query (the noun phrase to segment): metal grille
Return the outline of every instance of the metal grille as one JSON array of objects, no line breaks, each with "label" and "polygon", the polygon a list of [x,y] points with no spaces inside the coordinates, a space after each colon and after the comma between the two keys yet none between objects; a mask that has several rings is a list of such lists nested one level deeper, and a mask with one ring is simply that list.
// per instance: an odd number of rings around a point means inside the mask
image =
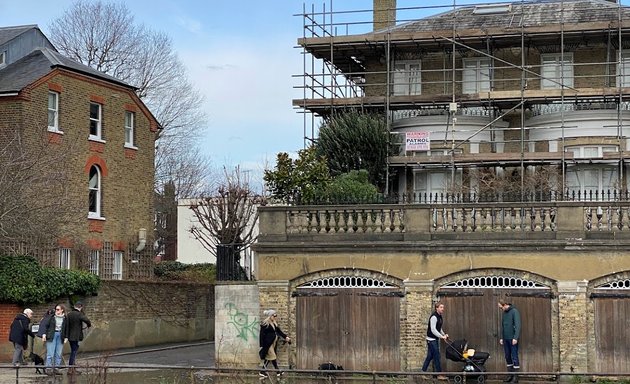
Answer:
[{"label": "metal grille", "polygon": [[112,263],[113,255],[112,257],[113,247],[111,242],[106,242],[103,244],[102,255],[102,271],[101,278],[106,279],[112,279],[112,271],[113,267]]},{"label": "metal grille", "polygon": [[347,275],[343,276],[339,276],[322,278],[303,284],[298,288],[399,288],[396,286],[387,282],[368,277],[352,276]]},{"label": "metal grille", "polygon": [[470,277],[449,283],[441,287],[446,289],[451,288],[455,289],[468,288],[516,288],[539,289],[547,289],[549,288],[537,282],[516,277],[491,275],[489,276],[484,276]]},{"label": "metal grille", "polygon": [[626,290],[630,290],[630,278],[626,279],[612,281],[598,286],[597,285],[596,289],[609,289]]}]

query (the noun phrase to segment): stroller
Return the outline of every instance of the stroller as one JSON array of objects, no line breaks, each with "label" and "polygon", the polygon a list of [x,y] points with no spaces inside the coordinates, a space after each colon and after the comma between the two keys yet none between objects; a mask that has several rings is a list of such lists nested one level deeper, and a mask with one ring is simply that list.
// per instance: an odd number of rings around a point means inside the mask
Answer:
[{"label": "stroller", "polygon": [[476,379],[477,384],[483,384],[486,378],[484,373],[486,369],[484,365],[486,361],[489,357],[489,353],[485,352],[476,351],[473,349],[468,349],[468,345],[466,339],[456,340],[452,342],[447,342],[446,354],[446,358],[455,362],[463,362],[464,366],[462,371],[464,375],[458,375],[454,376],[454,382],[458,384],[462,383],[466,377]]}]

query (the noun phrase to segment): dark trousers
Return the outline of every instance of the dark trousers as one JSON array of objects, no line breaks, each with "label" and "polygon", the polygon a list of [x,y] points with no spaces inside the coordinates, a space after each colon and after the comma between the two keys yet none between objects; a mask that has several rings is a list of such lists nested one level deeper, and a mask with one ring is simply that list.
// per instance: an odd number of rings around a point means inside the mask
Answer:
[{"label": "dark trousers", "polygon": [[69,341],[71,351],[69,357],[68,365],[75,365],[75,362],[79,347],[79,341]]},{"label": "dark trousers", "polygon": [[517,369],[520,368],[518,354],[518,344],[514,345],[512,343],[512,339],[504,339],[503,342],[504,353],[507,366],[512,367]]},{"label": "dark trousers", "polygon": [[426,372],[428,368],[431,361],[433,361],[434,372],[442,372],[441,367],[439,345],[439,340],[434,340],[432,341],[427,341],[427,348],[428,352],[423,365],[422,370]]}]

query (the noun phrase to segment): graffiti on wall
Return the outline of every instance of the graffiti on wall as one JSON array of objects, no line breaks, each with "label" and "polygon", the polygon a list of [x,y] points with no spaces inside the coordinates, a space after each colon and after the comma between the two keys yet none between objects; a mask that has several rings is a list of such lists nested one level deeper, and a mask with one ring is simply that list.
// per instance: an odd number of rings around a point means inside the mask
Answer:
[{"label": "graffiti on wall", "polygon": [[237,333],[237,337],[247,341],[251,338],[257,339],[259,331],[257,318],[255,316],[251,316],[237,309],[233,303],[227,303],[225,306],[228,311],[229,320],[228,323],[235,327]]}]

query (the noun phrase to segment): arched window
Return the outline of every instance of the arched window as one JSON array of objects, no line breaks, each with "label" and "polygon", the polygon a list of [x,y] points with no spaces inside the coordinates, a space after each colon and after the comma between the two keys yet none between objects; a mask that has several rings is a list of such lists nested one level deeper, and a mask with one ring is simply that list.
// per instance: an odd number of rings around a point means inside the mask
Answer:
[{"label": "arched window", "polygon": [[93,218],[101,218],[101,171],[99,167],[95,165],[90,167],[89,178],[89,212],[88,217]]}]

